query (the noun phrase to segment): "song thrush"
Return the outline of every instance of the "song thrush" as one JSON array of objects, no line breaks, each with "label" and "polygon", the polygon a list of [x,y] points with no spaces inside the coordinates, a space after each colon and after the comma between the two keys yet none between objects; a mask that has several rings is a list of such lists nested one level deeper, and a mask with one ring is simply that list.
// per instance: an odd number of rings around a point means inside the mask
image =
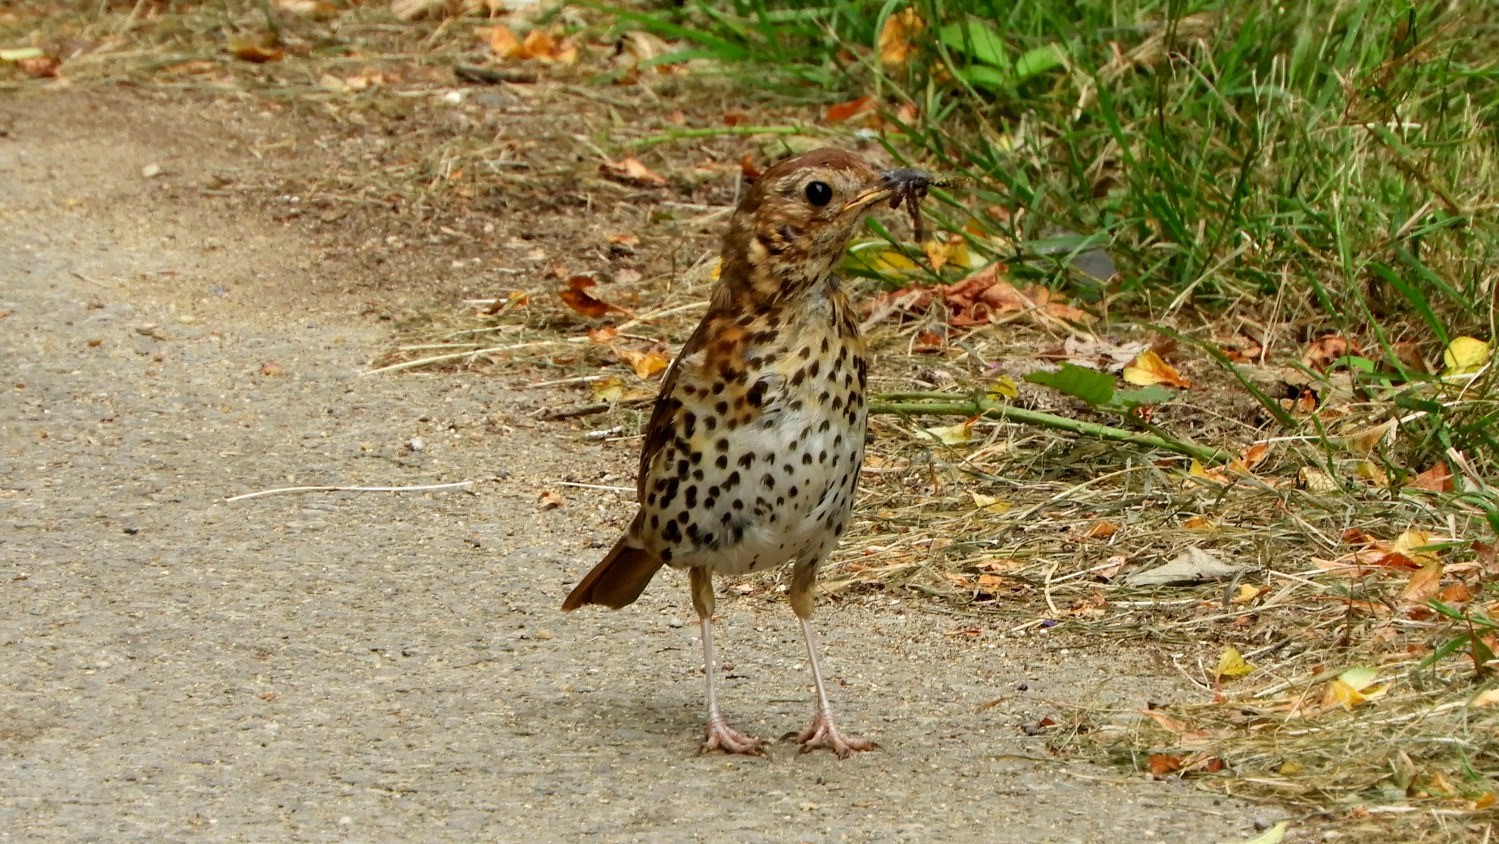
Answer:
[{"label": "song thrush", "polygon": [[766,170],[742,197],[723,243],[720,278],[705,316],[667,373],[646,430],[637,485],[640,508],[627,532],[564,600],[564,611],[595,603],[618,609],[635,601],[661,565],[686,568],[703,644],[709,715],[702,749],[761,754],[764,743],[728,727],[716,699],[711,617],[716,603],[711,576],[762,570],[794,562],[789,598],[805,637],[816,693],[816,712],[810,727],[798,736],[803,751],[826,745],[840,756],[877,747],[873,742],[843,735],[834,723],[810,623],[815,573],[843,532],[852,506],[865,443],[867,354],[853,309],[839,285],[836,269],[867,208],[881,201],[908,203],[913,214],[932,179],[914,170],[880,171],[849,151],[823,149],[785,159]]}]

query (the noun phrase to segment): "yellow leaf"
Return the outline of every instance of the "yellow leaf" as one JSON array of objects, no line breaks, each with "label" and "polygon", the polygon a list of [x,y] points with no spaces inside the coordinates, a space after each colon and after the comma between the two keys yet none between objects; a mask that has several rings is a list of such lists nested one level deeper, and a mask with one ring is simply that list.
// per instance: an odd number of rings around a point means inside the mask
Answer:
[{"label": "yellow leaf", "polygon": [[1461,336],[1453,339],[1443,353],[1444,376],[1475,374],[1487,363],[1491,355],[1490,343],[1467,336]]},{"label": "yellow leaf", "polygon": [[496,25],[488,30],[488,40],[490,49],[493,55],[502,58],[506,58],[517,52],[520,46],[520,41],[510,28],[503,25]]},{"label": "yellow leaf", "polygon": [[625,394],[625,385],[622,378],[611,376],[592,383],[592,392],[596,401],[602,401],[612,403],[619,401]]},{"label": "yellow leaf", "polygon": [[1138,386],[1161,384],[1182,388],[1190,387],[1190,383],[1178,373],[1176,369],[1162,359],[1155,351],[1147,350],[1138,356],[1123,369],[1123,379],[1128,383]]},{"label": "yellow leaf", "polygon": [[1282,844],[1290,821],[1280,821],[1260,835],[1252,839],[1234,844]]},{"label": "yellow leaf", "polygon": [[1426,565],[1437,560],[1436,552],[1428,547],[1434,543],[1430,532],[1417,530],[1406,530],[1392,544],[1391,550],[1404,555],[1419,565]]},{"label": "yellow leaf", "polygon": [[1365,460],[1359,462],[1355,468],[1355,474],[1360,478],[1377,487],[1388,488],[1389,484],[1388,476],[1381,467],[1371,461]]},{"label": "yellow leaf", "polygon": [[1240,584],[1236,594],[1232,599],[1232,603],[1237,604],[1246,604],[1266,591],[1264,587],[1260,587],[1247,584]]},{"label": "yellow leaf", "polygon": [[1298,775],[1302,773],[1304,769],[1303,765],[1296,762],[1288,761],[1281,764],[1276,770],[1280,775],[1289,777]]},{"label": "yellow leaf", "polygon": [[631,366],[637,376],[643,380],[650,379],[666,369],[669,364],[668,358],[658,352],[643,352],[625,347],[617,347],[613,349],[621,360]]},{"label": "yellow leaf", "polygon": [[[1221,484],[1228,484],[1231,479],[1222,471],[1217,469],[1209,470],[1204,467],[1200,461],[1194,458],[1189,465],[1189,477],[1210,481]],[[1191,486],[1194,482],[1189,480],[1183,486]]]},{"label": "yellow leaf", "polygon": [[872,255],[859,255],[871,271],[881,275],[899,275],[917,270],[917,264],[906,256],[895,250],[882,250]]},{"label": "yellow leaf", "polygon": [[970,492],[975,508],[986,510],[994,513],[1001,514],[1006,512],[1011,508],[1011,504],[1007,501],[997,497],[975,492]]},{"label": "yellow leaf", "polygon": [[1013,399],[1019,396],[1019,391],[1018,386],[1014,380],[1006,375],[1002,375],[990,384],[987,390],[988,395],[1009,399]]},{"label": "yellow leaf", "polygon": [[927,240],[922,244],[922,248],[933,271],[940,271],[943,266],[950,264],[961,267],[968,268],[971,262],[967,242],[961,236],[951,235],[946,242],[935,239]]},{"label": "yellow leaf", "polygon": [[1232,646],[1227,646],[1221,654],[1215,676],[1220,681],[1225,678],[1234,678],[1244,676],[1253,672],[1257,668],[1246,661],[1240,652]]},{"label": "yellow leaf", "polygon": [[905,65],[916,51],[916,39],[925,29],[925,23],[914,8],[907,8],[886,18],[877,39],[877,46],[881,62],[887,66],[898,67]]},{"label": "yellow leaf", "polygon": [[1330,683],[1324,696],[1324,704],[1329,705],[1335,704],[1350,710],[1372,699],[1382,695],[1387,691],[1387,687],[1375,684],[1377,677],[1377,669],[1369,666],[1356,666],[1345,670]]},{"label": "yellow leaf", "polygon": [[957,425],[917,429],[921,432],[946,445],[955,445],[967,443],[972,440],[972,427],[977,418],[977,416]]},{"label": "yellow leaf", "polygon": [[1213,530],[1216,526],[1213,520],[1205,516],[1199,515],[1195,515],[1186,519],[1183,523],[1183,527],[1193,530]]}]

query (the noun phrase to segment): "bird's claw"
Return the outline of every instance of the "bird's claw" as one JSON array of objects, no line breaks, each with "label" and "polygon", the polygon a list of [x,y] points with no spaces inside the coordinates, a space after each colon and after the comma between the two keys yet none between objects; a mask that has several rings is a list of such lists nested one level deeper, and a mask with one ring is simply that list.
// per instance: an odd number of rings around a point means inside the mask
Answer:
[{"label": "bird's claw", "polygon": [[710,719],[706,727],[706,737],[699,749],[699,755],[717,750],[733,754],[766,756],[765,742],[742,733],[729,727],[723,719],[715,717]]},{"label": "bird's claw", "polygon": [[841,759],[846,759],[855,752],[861,752],[879,749],[879,745],[871,740],[844,736],[833,721],[830,712],[819,711],[815,716],[809,728],[796,736],[800,746],[799,753],[806,753],[820,747],[828,747]]}]

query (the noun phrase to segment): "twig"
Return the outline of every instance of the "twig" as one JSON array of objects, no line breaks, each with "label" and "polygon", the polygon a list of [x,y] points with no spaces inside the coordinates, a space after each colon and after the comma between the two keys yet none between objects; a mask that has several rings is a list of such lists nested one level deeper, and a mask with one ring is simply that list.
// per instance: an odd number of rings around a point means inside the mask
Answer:
[{"label": "twig", "polygon": [[1001,404],[986,398],[948,393],[894,393],[878,396],[869,406],[870,413],[982,416],[1085,435],[1108,441],[1127,443],[1177,452],[1210,464],[1227,463],[1233,457],[1221,450],[1158,436]]},{"label": "twig", "polygon": [[269,489],[227,498],[225,502],[231,502],[272,495],[289,493],[336,491],[367,492],[398,492],[427,491],[462,488],[472,485],[473,480],[443,484],[395,487],[391,486],[372,487],[350,486],[305,486]]},{"label": "twig", "polygon": [[632,487],[628,487],[571,482],[558,482],[557,485],[563,487],[589,489],[615,492],[631,494],[636,493],[636,489]]},{"label": "twig", "polygon": [[663,134],[630,142],[625,146],[637,150],[664,143],[683,140],[709,137],[730,136],[745,136],[765,134],[782,135],[793,135],[802,134],[808,130],[804,127],[796,126],[721,126],[713,127],[676,129]]}]

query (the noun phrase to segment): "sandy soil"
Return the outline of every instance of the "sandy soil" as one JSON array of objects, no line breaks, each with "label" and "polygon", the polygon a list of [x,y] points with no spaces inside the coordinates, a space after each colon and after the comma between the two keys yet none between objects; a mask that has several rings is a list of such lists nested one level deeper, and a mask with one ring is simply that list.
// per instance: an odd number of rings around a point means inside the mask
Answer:
[{"label": "sandy soil", "polygon": [[[1054,754],[1025,730],[1066,700],[1134,705],[1184,694],[1173,671],[1147,654],[1043,633],[951,636],[970,622],[941,605],[887,592],[823,603],[818,618],[842,724],[884,746],[848,761],[778,743],[769,759],[695,756],[703,707],[699,652],[683,577],[670,572],[627,611],[560,613],[560,598],[614,539],[631,507],[618,493],[565,488],[565,506],[543,511],[537,495],[564,480],[628,486],[634,446],[585,442],[574,427],[537,421],[556,393],[528,388],[536,373],[360,375],[392,339],[381,313],[426,301],[438,309],[487,280],[469,242],[400,242],[362,217],[307,222],[274,202],[211,189],[219,183],[288,183],[324,166],[318,120],[268,119],[253,104],[169,99],[109,91],[13,98],[0,104],[0,386],[0,676],[0,841],[242,840],[247,841],[926,841],[1051,842],[1247,840],[1275,810],[1218,800],[1181,783],[1146,781]],[[767,738],[801,728],[811,712],[810,684],[793,615],[780,600],[726,596],[720,603],[725,705],[738,727]],[[302,484],[414,485],[467,481],[468,489],[422,493],[306,493],[227,502],[235,494]],[[495,243],[524,216],[499,214]]]}]

